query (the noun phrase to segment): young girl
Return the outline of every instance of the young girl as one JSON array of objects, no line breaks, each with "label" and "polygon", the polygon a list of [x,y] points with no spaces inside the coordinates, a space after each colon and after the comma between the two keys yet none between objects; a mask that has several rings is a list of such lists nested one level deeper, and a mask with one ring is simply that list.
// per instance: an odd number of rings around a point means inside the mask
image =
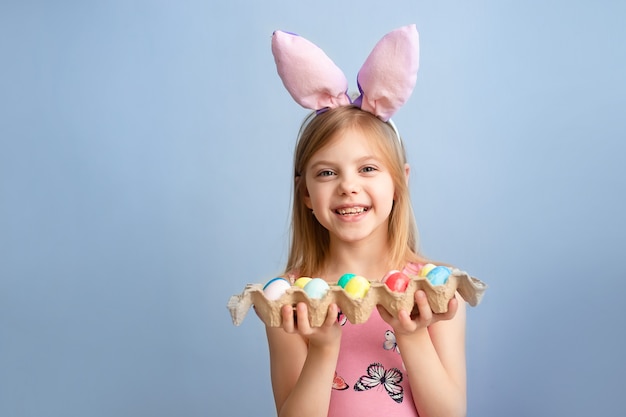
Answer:
[{"label": "young girl", "polygon": [[[405,57],[417,48],[417,33],[413,25],[393,32],[381,40],[360,71],[358,79],[362,95],[353,104],[342,96],[346,90],[341,82],[333,87],[301,84],[316,77],[300,73],[317,65],[316,74],[323,80],[329,69],[318,69],[330,63],[318,48],[296,35],[276,32],[273,39],[273,49],[280,75],[288,90],[299,103],[316,110],[303,124],[295,151],[292,238],[285,276],[293,280],[300,276],[323,277],[330,283],[336,283],[341,275],[349,272],[379,281],[390,269],[411,270],[427,261],[417,252],[417,234],[408,189],[409,169],[401,140],[389,117],[408,98],[415,82],[413,75],[417,70],[416,57]],[[409,311],[401,311],[394,317],[379,305],[366,323],[355,325],[343,319],[337,305],[330,306],[324,323],[318,327],[310,326],[306,303],[282,308],[282,327],[267,329],[274,397],[278,416],[463,416],[466,412],[465,303],[458,295],[449,302],[447,314],[433,314],[423,291],[416,291],[415,301],[419,314],[411,316]],[[379,82],[402,81],[408,77],[409,81],[400,89],[382,88],[390,105],[372,105],[372,96]],[[389,73],[390,64],[381,72],[372,71],[377,56],[384,56],[386,63],[401,61],[404,73]],[[304,66],[298,60],[308,55],[315,61]]]}]

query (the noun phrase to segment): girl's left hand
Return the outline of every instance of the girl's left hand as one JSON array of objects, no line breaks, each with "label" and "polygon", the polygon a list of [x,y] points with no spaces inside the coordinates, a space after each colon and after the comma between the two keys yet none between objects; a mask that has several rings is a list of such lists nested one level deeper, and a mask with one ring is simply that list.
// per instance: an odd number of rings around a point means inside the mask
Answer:
[{"label": "girl's left hand", "polygon": [[458,308],[458,300],[454,296],[449,302],[447,312],[438,314],[433,313],[426,296],[424,290],[419,290],[415,292],[415,303],[418,313],[412,317],[410,313],[404,310],[399,311],[397,317],[392,316],[385,308],[380,305],[377,306],[379,312],[384,321],[388,323],[394,330],[395,335],[410,334],[420,329],[426,328],[431,325],[439,321],[452,319],[455,315]]},{"label": "girl's left hand", "polygon": [[282,327],[286,333],[297,334],[308,340],[309,346],[316,345],[322,346],[325,345],[335,345],[339,347],[341,336],[341,327],[337,320],[339,308],[335,303],[330,304],[325,321],[319,327],[314,327],[310,324],[307,304],[303,302],[296,303],[295,309],[290,305],[286,305],[282,307],[281,312],[283,320]]}]

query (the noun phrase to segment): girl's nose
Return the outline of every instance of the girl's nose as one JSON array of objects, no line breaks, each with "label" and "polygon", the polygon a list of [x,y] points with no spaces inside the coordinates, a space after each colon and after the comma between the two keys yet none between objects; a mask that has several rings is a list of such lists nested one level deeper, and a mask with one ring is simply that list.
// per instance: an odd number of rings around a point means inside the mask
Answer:
[{"label": "girl's nose", "polygon": [[339,190],[340,195],[344,195],[355,194],[360,191],[360,186],[358,182],[355,178],[349,177],[344,177],[340,183]]}]

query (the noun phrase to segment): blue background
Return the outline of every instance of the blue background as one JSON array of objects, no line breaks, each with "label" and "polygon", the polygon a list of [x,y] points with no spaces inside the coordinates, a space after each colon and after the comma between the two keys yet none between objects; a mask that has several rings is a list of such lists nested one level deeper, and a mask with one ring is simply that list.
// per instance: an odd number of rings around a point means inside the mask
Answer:
[{"label": "blue background", "polygon": [[625,271],[623,267],[626,115],[626,3],[619,1],[414,1],[304,2],[282,1],[4,1],[0,5],[0,411],[2,417],[273,415],[263,324],[251,313],[240,327],[233,326],[225,304],[249,282],[263,282],[281,270],[285,262],[288,238],[291,158],[296,132],[306,113],[290,99],[276,74],[270,50],[271,31],[279,28],[299,33],[321,46],[345,72],[354,90],[356,73],[377,39],[398,26],[416,22],[421,38],[421,67],[415,94],[394,118],[405,139],[412,168],[411,187],[425,255],[459,266],[491,285],[481,306],[468,311],[468,387],[470,416],[623,416],[626,367]]}]

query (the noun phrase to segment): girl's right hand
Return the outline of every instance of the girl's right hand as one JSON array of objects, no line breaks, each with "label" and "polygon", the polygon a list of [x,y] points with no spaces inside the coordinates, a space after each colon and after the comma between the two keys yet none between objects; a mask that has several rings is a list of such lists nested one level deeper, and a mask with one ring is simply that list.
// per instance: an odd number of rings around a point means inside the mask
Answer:
[{"label": "girl's right hand", "polygon": [[440,321],[450,320],[454,318],[459,306],[459,302],[456,297],[452,297],[448,304],[448,309],[446,313],[437,314],[432,312],[431,308],[424,290],[419,290],[415,292],[415,306],[417,309],[417,314],[411,314],[404,310],[399,311],[396,317],[392,316],[383,306],[379,305],[377,307],[380,314],[384,321],[388,323],[394,330],[396,337],[400,335],[408,335],[420,330],[428,327]]},{"label": "girl's right hand", "polygon": [[338,306],[334,303],[329,306],[326,318],[322,325],[318,327],[311,326],[308,314],[308,306],[303,301],[296,304],[295,309],[290,305],[283,306],[281,310],[282,318],[282,328],[288,333],[301,335],[309,341],[309,346],[320,346],[334,344],[339,344],[341,336],[341,327],[337,319],[339,311]]}]

